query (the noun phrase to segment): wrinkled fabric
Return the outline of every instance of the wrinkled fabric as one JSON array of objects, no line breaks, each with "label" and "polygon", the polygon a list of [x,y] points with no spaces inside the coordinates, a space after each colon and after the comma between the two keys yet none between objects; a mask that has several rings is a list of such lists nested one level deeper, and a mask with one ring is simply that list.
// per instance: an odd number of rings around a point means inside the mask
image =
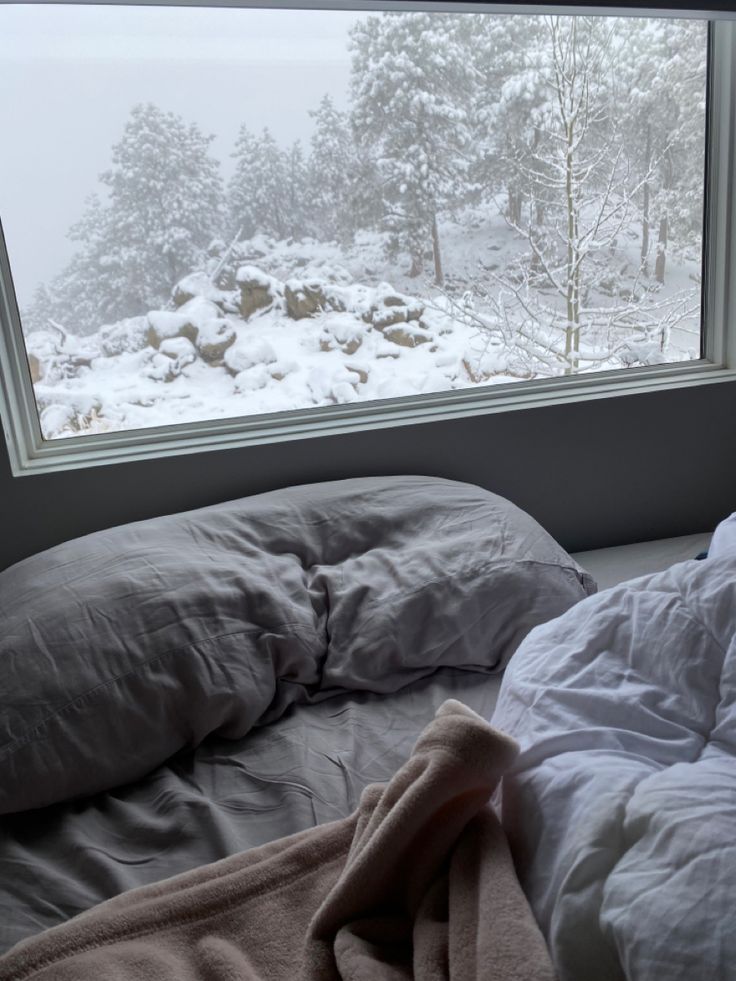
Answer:
[{"label": "wrinkled fabric", "polygon": [[592,581],[535,521],[508,502],[477,487],[423,476],[361,479],[298,487],[99,532],[30,558],[0,573],[0,814],[21,811],[103,791],[140,778],[181,750],[199,745],[209,735],[238,740],[253,728],[280,717],[291,704],[319,701],[345,691],[392,692],[442,667],[499,671],[529,628],[561,612],[596,588]]},{"label": "wrinkled fabric", "polygon": [[526,894],[546,937],[561,981],[694,981],[727,981],[735,976],[736,935],[731,927],[736,901],[736,550],[724,550],[719,557],[681,563],[662,573],[636,579],[587,599],[558,619],[531,632],[509,663],[492,723],[517,739],[522,751],[502,785],[503,818]]},{"label": "wrinkled fabric", "polygon": [[447,701],[424,731],[408,760],[387,784],[366,787],[354,815],[149,887],[127,893],[21,945],[0,960],[0,981],[195,981],[238,978],[249,981],[462,981],[554,981],[547,950],[514,874],[510,853],[496,816],[486,801],[518,750],[516,744],[457,701]]},{"label": "wrinkled fabric", "polygon": [[155,882],[315,826],[347,817],[356,807],[366,785],[387,781],[408,757],[422,729],[447,697],[459,699],[485,718],[491,717],[501,680],[499,676],[443,668],[431,677],[414,683],[391,695],[355,693],[312,705],[295,706],[282,718],[235,741],[210,737],[194,752],[183,752],[141,780],[88,799],[0,818],[0,954],[26,937],[36,934],[128,889]]}]

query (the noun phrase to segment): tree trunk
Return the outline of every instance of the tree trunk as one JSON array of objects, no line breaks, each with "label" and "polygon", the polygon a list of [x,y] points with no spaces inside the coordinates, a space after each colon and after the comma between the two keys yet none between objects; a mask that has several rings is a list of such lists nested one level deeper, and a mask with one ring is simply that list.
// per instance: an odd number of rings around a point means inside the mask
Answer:
[{"label": "tree trunk", "polygon": [[578,221],[576,205],[573,169],[574,126],[570,122],[566,128],[567,147],[566,160],[566,196],[567,218],[567,269],[566,300],[567,322],[565,333],[565,356],[567,360],[564,374],[574,374],[577,370],[580,339],[580,303],[579,299],[580,283],[580,268],[578,260]]},{"label": "tree trunk", "polygon": [[423,266],[421,254],[413,254],[411,257],[411,266],[408,275],[411,278],[415,278],[421,275]]},{"label": "tree trunk", "polygon": [[647,125],[647,131],[645,157],[646,176],[644,181],[643,190],[642,225],[641,258],[641,267],[644,272],[648,274],[648,259],[650,244],[650,190],[649,173],[651,165],[652,140],[651,125]]},{"label": "tree trunk", "polygon": [[435,285],[442,287],[444,284],[444,278],[442,265],[440,241],[436,215],[433,215],[432,224],[432,239],[433,255],[435,275]]},{"label": "tree trunk", "polygon": [[523,202],[523,198],[521,193],[515,191],[509,186],[507,191],[508,197],[508,210],[509,220],[515,225],[519,225],[521,222]]},{"label": "tree trunk", "polygon": [[665,284],[666,259],[668,240],[668,216],[665,214],[660,221],[655,266],[655,278],[658,283]]}]

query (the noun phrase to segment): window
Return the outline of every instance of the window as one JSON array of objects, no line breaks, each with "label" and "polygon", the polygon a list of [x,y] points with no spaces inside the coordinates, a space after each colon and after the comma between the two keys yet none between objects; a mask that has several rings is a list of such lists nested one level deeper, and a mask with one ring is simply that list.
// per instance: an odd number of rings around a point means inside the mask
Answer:
[{"label": "window", "polygon": [[18,4],[0,5],[0,125],[9,138],[0,157],[0,192],[4,421],[15,472],[408,421],[728,377],[725,255],[730,226],[730,23],[688,18],[493,12],[493,8],[388,10]]}]

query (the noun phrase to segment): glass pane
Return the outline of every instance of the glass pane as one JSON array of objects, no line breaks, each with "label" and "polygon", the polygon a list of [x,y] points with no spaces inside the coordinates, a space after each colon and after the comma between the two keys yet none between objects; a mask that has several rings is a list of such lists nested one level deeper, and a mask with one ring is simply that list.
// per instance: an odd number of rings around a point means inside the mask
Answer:
[{"label": "glass pane", "polygon": [[700,358],[707,24],[690,20],[515,15],[27,5],[0,5],[0,205],[43,434],[45,439],[396,397]]}]

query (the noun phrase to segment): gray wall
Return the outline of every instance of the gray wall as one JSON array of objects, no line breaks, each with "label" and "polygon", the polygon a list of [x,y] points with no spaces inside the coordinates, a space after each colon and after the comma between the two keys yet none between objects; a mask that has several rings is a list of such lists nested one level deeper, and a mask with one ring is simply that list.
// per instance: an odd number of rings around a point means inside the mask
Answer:
[{"label": "gray wall", "polygon": [[3,444],[0,452],[0,568],[57,543],[107,526],[213,503],[292,484],[354,476],[405,473],[431,474],[475,483],[506,496],[531,513],[571,551],[706,531],[736,506],[736,382],[695,388],[602,400],[458,420],[52,474],[12,478]]}]

